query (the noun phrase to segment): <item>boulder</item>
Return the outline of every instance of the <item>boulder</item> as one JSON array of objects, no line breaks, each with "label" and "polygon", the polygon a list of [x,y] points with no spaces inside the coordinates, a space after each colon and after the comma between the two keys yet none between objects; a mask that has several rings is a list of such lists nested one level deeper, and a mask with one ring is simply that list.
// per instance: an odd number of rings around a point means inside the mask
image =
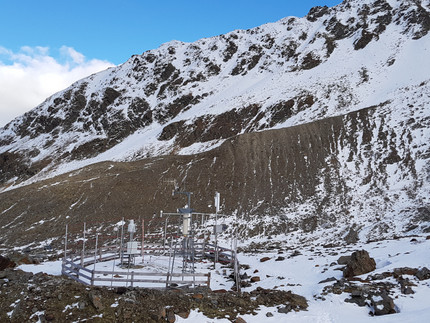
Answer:
[{"label": "boulder", "polygon": [[415,275],[419,280],[425,280],[430,278],[430,270],[426,267],[422,267],[424,268],[419,269]]},{"label": "boulder", "polygon": [[7,268],[14,268],[16,265],[16,263],[9,259],[10,258],[4,257],[0,255],[0,271],[1,271]]},{"label": "boulder", "polygon": [[374,259],[369,256],[368,252],[364,250],[360,250],[352,253],[351,258],[347,263],[347,264],[343,271],[344,278],[348,278],[368,273],[376,269],[376,264]]},{"label": "boulder", "polygon": [[395,306],[393,300],[386,292],[383,292],[377,295],[373,295],[371,298],[371,302],[373,309],[373,314],[376,316],[391,314],[392,314],[396,313]]},{"label": "boulder", "polygon": [[340,265],[346,265],[351,258],[351,256],[342,256],[338,258],[337,263]]}]

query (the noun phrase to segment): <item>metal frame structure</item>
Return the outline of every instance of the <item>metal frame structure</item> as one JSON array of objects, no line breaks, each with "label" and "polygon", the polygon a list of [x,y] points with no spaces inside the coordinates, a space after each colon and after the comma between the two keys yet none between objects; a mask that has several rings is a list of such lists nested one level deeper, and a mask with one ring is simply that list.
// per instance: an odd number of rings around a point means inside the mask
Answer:
[{"label": "metal frame structure", "polygon": [[[166,216],[162,237],[163,243],[159,247],[152,248],[145,246],[151,235],[147,234],[148,238],[145,242],[145,223],[142,219],[141,234],[141,245],[133,244],[136,248],[135,253],[126,252],[131,248],[125,249],[124,217],[121,221],[121,228],[115,227],[116,237],[114,245],[104,246],[99,241],[99,231],[95,235],[95,247],[92,251],[85,247],[89,231],[85,222],[82,237],[82,250],[78,252],[69,251],[68,237],[71,229],[66,225],[62,274],[80,282],[89,285],[110,283],[111,284],[120,282],[132,286],[138,283],[162,284],[165,289],[173,286],[192,287],[205,286],[210,287],[210,274],[195,273],[195,262],[197,258],[208,258],[214,260],[214,270],[217,263],[231,264],[233,268],[237,291],[240,291],[240,268],[237,256],[237,239],[233,237],[231,249],[218,246],[217,235],[217,223],[219,215],[219,193],[216,193],[215,198],[216,214],[196,213],[190,206],[192,192],[185,192],[173,191],[173,194],[183,194],[187,196],[187,205],[176,213],[166,213],[160,212],[161,216]],[[166,273],[144,273],[132,271],[127,273],[127,279],[114,279],[114,276],[124,275],[124,271],[115,270],[115,260],[119,259],[120,264],[124,266],[124,257],[128,255],[128,269],[134,261],[134,254],[141,254],[143,264],[144,256],[160,254],[166,255],[168,251],[169,263]],[[194,223],[198,223],[197,219],[200,215],[202,227],[206,218],[215,217],[215,243],[199,242],[195,241]],[[180,216],[179,220],[182,224],[182,235],[167,235],[168,221],[171,216]],[[96,271],[96,263],[114,259],[112,271]],[[135,235],[137,226],[133,223],[127,230],[129,234],[131,244],[139,234]],[[173,272],[177,256],[182,256],[182,273]],[[112,276],[110,278],[104,277],[100,278],[96,275]],[[93,270],[88,269],[89,265],[93,265]],[[170,237],[170,246],[166,247]],[[147,276],[152,278],[138,278]],[[203,281],[201,277],[208,277]],[[178,277],[182,279],[173,279]]]}]

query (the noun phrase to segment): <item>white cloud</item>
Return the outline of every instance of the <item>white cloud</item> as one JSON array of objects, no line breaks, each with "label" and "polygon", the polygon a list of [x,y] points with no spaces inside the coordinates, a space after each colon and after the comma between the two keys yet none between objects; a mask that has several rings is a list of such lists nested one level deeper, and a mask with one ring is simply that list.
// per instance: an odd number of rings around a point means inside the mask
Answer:
[{"label": "white cloud", "polygon": [[14,118],[22,114],[35,107],[51,95],[69,86],[74,82],[87,76],[115,65],[109,62],[95,59],[87,60],[83,54],[70,47],[64,46],[60,48],[60,58],[56,59],[49,54],[49,48],[45,47],[30,47],[26,46],[21,48],[18,52],[14,52],[4,47],[0,47],[0,128]]}]

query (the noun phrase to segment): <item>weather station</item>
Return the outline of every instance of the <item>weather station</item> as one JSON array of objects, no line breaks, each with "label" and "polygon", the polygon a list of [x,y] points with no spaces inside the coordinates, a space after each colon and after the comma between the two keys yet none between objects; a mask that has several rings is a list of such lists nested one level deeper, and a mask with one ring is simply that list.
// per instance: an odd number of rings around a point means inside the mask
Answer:
[{"label": "weather station", "polygon": [[[129,219],[127,227],[124,218],[120,221],[112,224],[95,224],[91,229],[88,223],[84,223],[84,232],[72,234],[72,228],[66,225],[65,243],[62,273],[71,278],[87,285],[130,286],[150,288],[192,288],[205,286],[210,289],[211,279],[211,271],[217,269],[217,263],[232,268],[237,283],[240,279],[236,248],[237,241],[234,235],[231,236],[231,248],[221,247],[218,242],[218,235],[226,232],[227,224],[218,224],[219,218],[224,216],[220,213],[220,194],[216,192],[214,198],[215,213],[197,213],[191,206],[191,200],[192,192],[179,190],[175,181],[175,188],[172,192],[172,196],[179,195],[184,195],[186,199],[183,207],[179,208],[174,212],[160,212],[158,217],[155,213],[151,220],[157,224],[145,229],[145,220]],[[236,288],[240,290],[240,284],[236,283]],[[215,239],[210,241],[211,236]]]}]

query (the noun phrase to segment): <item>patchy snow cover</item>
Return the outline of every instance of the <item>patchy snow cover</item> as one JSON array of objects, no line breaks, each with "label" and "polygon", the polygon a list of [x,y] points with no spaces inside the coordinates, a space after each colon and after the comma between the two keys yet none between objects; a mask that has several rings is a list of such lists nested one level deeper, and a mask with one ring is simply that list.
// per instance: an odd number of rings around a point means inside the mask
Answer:
[{"label": "patchy snow cover", "polygon": [[[411,275],[407,277],[417,286],[411,286],[415,294],[411,295],[402,294],[399,289],[395,289],[392,297],[399,313],[376,317],[369,316],[369,307],[362,307],[343,301],[350,295],[345,293],[339,295],[333,294],[324,295],[324,300],[321,299],[323,288],[333,282],[319,283],[324,280],[331,277],[338,279],[342,278],[342,272],[336,269],[343,267],[334,264],[340,256],[349,255],[356,250],[366,249],[376,262],[376,270],[368,274],[379,274],[385,272],[391,272],[395,269],[403,267],[417,268],[430,267],[429,249],[430,241],[423,237],[415,237],[415,239],[405,238],[352,245],[335,247],[324,247],[319,244],[302,246],[296,249],[301,253],[294,256],[292,251],[285,249],[279,249],[269,252],[239,253],[240,264],[251,266],[246,270],[242,270],[241,274],[260,277],[260,281],[252,283],[251,287],[242,288],[243,292],[254,290],[258,287],[269,289],[290,290],[294,293],[304,296],[308,301],[309,306],[307,311],[291,312],[287,314],[279,313],[277,308],[260,308],[255,316],[251,315],[240,316],[248,322],[277,322],[281,321],[296,322],[307,322],[311,321],[324,322],[389,322],[425,322],[430,316],[430,305],[428,301],[430,294],[430,280],[420,281]],[[216,269],[211,272],[211,289],[231,289],[233,281],[227,279],[232,270],[227,268],[225,276],[222,267],[218,264]],[[61,261],[49,262],[39,265],[22,265],[18,268],[35,273],[44,272],[56,275],[61,275]],[[192,311],[189,318],[185,320],[177,316],[178,322],[227,322],[227,320],[215,320],[209,319],[197,311]],[[144,271],[167,265],[166,260],[159,257],[152,259],[146,256]],[[207,272],[211,263],[196,263],[196,272]],[[97,264],[98,269],[111,270],[114,264],[110,262]],[[291,247],[291,242],[284,241],[283,248]],[[281,261],[275,261],[280,255],[286,258]],[[261,262],[262,257],[269,257],[269,261]],[[358,277],[365,279],[368,273]],[[265,315],[270,312],[273,316],[269,317]]]}]

